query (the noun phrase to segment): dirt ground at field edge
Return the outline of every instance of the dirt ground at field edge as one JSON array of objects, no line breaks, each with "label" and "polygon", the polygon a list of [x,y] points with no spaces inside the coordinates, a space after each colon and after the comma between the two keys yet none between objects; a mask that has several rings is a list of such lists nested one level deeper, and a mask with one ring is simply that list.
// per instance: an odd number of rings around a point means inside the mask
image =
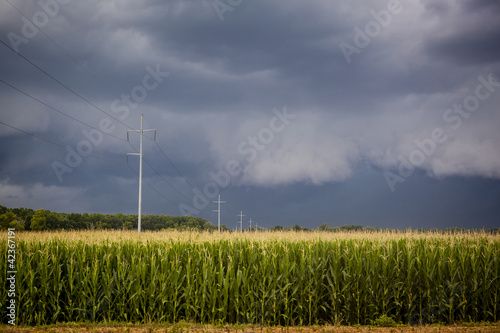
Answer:
[{"label": "dirt ground at field edge", "polygon": [[310,327],[244,327],[240,328],[232,327],[176,327],[174,326],[161,328],[155,327],[73,327],[21,328],[8,327],[2,326],[0,332],[49,333],[60,333],[64,332],[75,333],[174,333],[278,333],[500,333],[500,326],[476,326],[472,327],[461,326],[397,327],[378,328],[372,327],[338,327],[332,326]]}]

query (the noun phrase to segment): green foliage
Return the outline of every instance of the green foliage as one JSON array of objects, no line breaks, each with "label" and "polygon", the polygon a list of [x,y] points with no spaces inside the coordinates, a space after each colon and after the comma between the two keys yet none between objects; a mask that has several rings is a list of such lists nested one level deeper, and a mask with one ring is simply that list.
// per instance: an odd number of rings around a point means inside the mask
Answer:
[{"label": "green foliage", "polygon": [[[65,213],[51,212],[45,209],[46,221],[45,230],[73,230],[106,229],[122,230],[137,229],[137,215],[125,215],[120,213],[114,214],[93,214],[83,213],[84,214],[73,213],[69,214]],[[213,225],[208,221],[200,217],[182,216],[154,215],[146,215],[142,217],[142,230],[160,230],[167,229],[186,230],[213,231],[217,230],[217,226]],[[34,210],[25,208],[16,208],[10,209],[0,205],[0,216],[10,211],[15,215],[13,227],[17,230],[38,230],[35,224],[35,229],[31,228],[31,222],[35,212]],[[353,232],[362,231],[374,233],[385,232],[377,227],[364,227],[357,225],[344,225],[340,227],[331,227],[324,223],[317,230],[328,232]],[[311,230],[296,224],[292,227],[286,227],[279,225],[267,230],[276,231],[288,231],[311,232]],[[442,234],[449,234],[465,232],[469,230],[458,228],[451,228],[443,230],[434,229],[430,230],[421,229],[414,231],[423,233],[431,231]],[[500,234],[500,229],[494,228],[485,230],[487,233],[496,234]],[[403,233],[407,230],[386,230],[396,233]],[[221,225],[221,231],[230,231],[225,225]],[[11,214],[3,219],[11,220]],[[0,229],[2,221],[0,217]]]},{"label": "green foliage", "polygon": [[305,231],[309,229],[305,228],[304,228],[297,224],[295,224],[292,228],[293,231]]},{"label": "green foliage", "polygon": [[8,211],[0,215],[0,229],[4,229],[13,228],[16,226],[16,217],[14,213],[10,211]]},{"label": "green foliage", "polygon": [[[0,205],[0,228],[16,227],[16,230],[26,229],[27,230],[75,230],[98,229],[137,229],[137,215],[111,214],[91,214],[85,213],[81,214],[75,213],[68,214],[64,213],[53,212],[46,210],[36,212],[31,209],[21,208],[10,209]],[[208,221],[200,217],[182,216],[154,215],[146,215],[142,217],[142,230],[159,230],[166,229],[189,230],[197,230],[202,231],[218,229]],[[226,226],[222,225],[220,230],[229,230]],[[45,214],[45,223],[41,218]],[[2,222],[7,226],[3,227]]]},{"label": "green foliage", "polygon": [[97,224],[97,229],[101,230],[106,229],[110,229],[110,225],[106,222],[100,221]]},{"label": "green foliage", "polygon": [[372,324],[375,326],[382,327],[396,327],[398,324],[392,318],[387,316],[388,315],[383,315],[378,318],[374,320],[373,320]]},{"label": "green foliage", "polygon": [[124,223],[123,224],[123,229],[125,230],[129,230],[133,229],[133,226],[132,222],[128,221]]},{"label": "green foliage", "polygon": [[[397,322],[405,324],[451,323],[465,321],[497,321],[500,317],[499,297],[500,293],[500,242],[498,236],[450,236],[388,237],[368,235],[364,237],[341,237],[331,240],[320,239],[305,241],[299,236],[278,241],[274,239],[263,240],[256,237],[197,241],[175,239],[136,241],[118,239],[95,243],[78,240],[25,241],[20,239],[17,243],[17,288],[19,312],[18,323],[27,325],[63,322],[177,322],[182,321],[213,324],[306,325],[333,323],[388,326]],[[0,239],[0,251],[7,254],[7,242]],[[0,304],[6,304],[6,292],[0,292]],[[6,261],[1,260],[0,271],[7,272]],[[0,284],[6,285],[6,274],[0,274]],[[7,309],[1,306],[0,317],[5,317]]]},{"label": "green foliage", "polygon": [[[344,225],[340,227],[331,227],[324,223],[315,230],[321,231],[332,232],[355,232],[362,231],[372,233],[388,232],[397,233],[415,232],[422,233],[432,233],[448,235],[451,234],[458,234],[466,232],[482,231],[491,234],[500,234],[500,228],[482,229],[475,229],[455,228],[438,229],[434,228],[430,229],[419,229],[415,230],[407,229],[400,230],[396,229],[387,229],[383,230],[377,227],[372,227],[368,226],[364,227],[360,225]],[[292,228],[284,228],[284,230],[295,230],[300,231],[297,225]],[[308,230],[303,228],[302,228],[302,230]]]},{"label": "green foliage", "polygon": [[41,209],[36,211],[32,218],[30,226],[31,230],[44,230],[46,226],[46,220],[47,222],[45,210]]}]

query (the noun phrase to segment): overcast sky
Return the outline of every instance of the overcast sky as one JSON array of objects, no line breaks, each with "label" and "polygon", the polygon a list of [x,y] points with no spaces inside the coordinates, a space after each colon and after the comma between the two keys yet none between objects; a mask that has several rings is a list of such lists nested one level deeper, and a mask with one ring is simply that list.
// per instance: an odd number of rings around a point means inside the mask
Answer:
[{"label": "overcast sky", "polygon": [[500,2],[493,0],[434,1],[268,0],[48,0],[32,1],[10,0],[0,2],[0,122],[0,204],[10,207],[42,208],[62,212],[137,213],[139,158],[125,155],[139,150],[139,133],[126,131],[140,128],[140,115],[144,114],[144,129],[156,129],[156,143],[153,132],[144,132],[143,214],[195,215],[217,223],[214,200],[221,194],[222,223],[233,229],[242,210],[246,228],[250,217],[262,227],[302,225],[313,229],[324,223],[334,227],[346,224],[395,228],[466,227],[496,227],[500,226]]}]

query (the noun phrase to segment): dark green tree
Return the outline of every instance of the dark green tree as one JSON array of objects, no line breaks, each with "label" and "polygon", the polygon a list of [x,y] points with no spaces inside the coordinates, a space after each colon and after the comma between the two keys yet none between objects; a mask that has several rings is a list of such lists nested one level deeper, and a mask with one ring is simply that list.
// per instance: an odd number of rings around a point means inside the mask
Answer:
[{"label": "dark green tree", "polygon": [[42,208],[41,210],[37,210],[33,216],[31,222],[31,230],[44,230],[46,226],[46,214],[44,210]]},{"label": "dark green tree", "polygon": [[128,221],[126,222],[124,222],[123,225],[123,229],[125,230],[129,230],[133,229],[133,225],[132,222]]},{"label": "dark green tree", "polygon": [[328,229],[328,225],[325,223],[323,223],[318,229],[318,230],[323,231],[327,231]]},{"label": "dark green tree", "polygon": [[6,211],[6,212],[0,215],[0,229],[16,228],[16,217],[14,213],[10,211]]}]

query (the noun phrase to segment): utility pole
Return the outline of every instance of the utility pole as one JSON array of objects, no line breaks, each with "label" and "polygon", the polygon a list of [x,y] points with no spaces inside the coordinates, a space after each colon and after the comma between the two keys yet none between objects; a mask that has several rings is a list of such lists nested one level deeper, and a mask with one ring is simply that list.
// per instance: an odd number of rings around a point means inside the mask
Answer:
[{"label": "utility pole", "polygon": [[250,226],[250,232],[252,229],[251,230],[252,227],[252,222],[253,222],[251,218],[250,218],[249,222]]},{"label": "utility pole", "polygon": [[129,141],[129,132],[140,132],[140,146],[139,153],[127,153],[127,165],[128,163],[128,155],[135,155],[139,156],[140,161],[139,162],[139,188],[138,209],[138,233],[142,232],[141,231],[141,219],[142,197],[142,171],[143,149],[143,132],[150,131],[154,131],[155,133],[154,139],[156,139],[156,129],[151,129],[143,130],[143,114],[141,114],[140,130],[133,130],[127,131],[127,141]]},{"label": "utility pole", "polygon": [[242,210],[240,213],[240,215],[238,215],[240,218],[240,223],[239,221],[240,225],[240,230],[242,233],[242,218],[247,215],[243,215],[242,212]]},{"label": "utility pole", "polygon": [[220,232],[220,212],[221,214],[220,205],[221,203],[225,203],[225,201],[221,201],[220,198],[220,194],[218,197],[218,201],[213,201],[214,203],[218,203],[218,209],[216,210],[214,210],[214,212],[218,212],[218,232]]}]

